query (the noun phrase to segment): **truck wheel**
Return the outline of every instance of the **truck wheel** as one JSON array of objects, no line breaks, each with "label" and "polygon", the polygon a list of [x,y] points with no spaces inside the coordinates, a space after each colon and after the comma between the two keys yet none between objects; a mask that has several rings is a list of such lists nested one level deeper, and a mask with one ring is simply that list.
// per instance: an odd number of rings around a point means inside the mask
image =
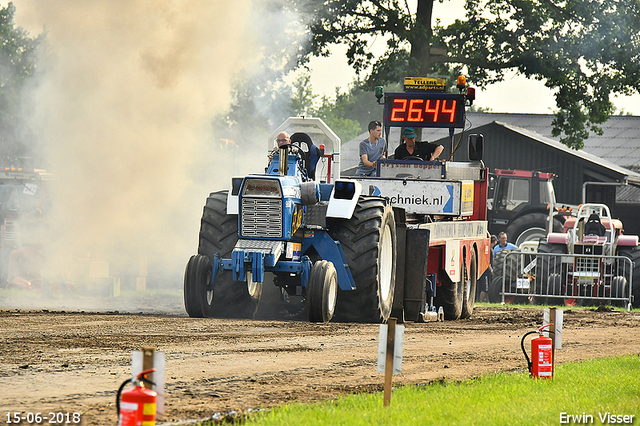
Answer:
[{"label": "truck wheel", "polygon": [[[202,303],[202,299],[207,297],[207,288],[211,278],[212,268],[211,262],[206,256],[200,255],[193,255],[189,260],[186,267],[184,279],[184,298],[185,308],[189,316],[199,318],[203,317]],[[210,296],[213,297],[212,291]]]},{"label": "truck wheel", "polygon": [[[633,308],[640,308],[640,246],[636,247],[627,247],[618,249],[618,255],[628,257],[634,264],[634,268],[631,273],[632,287],[631,292],[633,300],[632,305]],[[627,272],[628,276],[630,274]]]},{"label": "truck wheel", "polygon": [[[204,317],[245,318],[252,318],[256,312],[258,304],[262,291],[262,283],[253,282],[248,272],[247,276],[249,283],[233,282],[232,271],[220,271],[216,276],[214,284],[215,298],[205,298],[202,309]],[[206,256],[212,261],[215,254],[219,254],[221,258],[229,259],[238,238],[238,215],[227,215],[226,210],[227,190],[211,193],[204,208],[199,236],[199,242],[198,253]]]},{"label": "truck wheel", "polygon": [[563,284],[562,259],[559,255],[567,253],[567,247],[561,244],[553,244],[545,241],[541,241],[538,246],[538,253],[543,254],[549,254],[553,256],[538,256],[536,270],[535,268],[536,285],[534,293],[539,295],[534,296],[534,304],[547,304],[552,302],[555,297],[563,295]]},{"label": "truck wheel", "polygon": [[440,269],[439,274],[439,280],[441,284],[437,291],[437,300],[436,305],[442,306],[444,311],[444,316],[446,320],[456,320],[461,318],[464,303],[466,296],[464,273],[464,265],[461,268],[461,280],[457,282],[453,282],[445,270]]},{"label": "truck wheel", "polygon": [[[506,230],[506,232],[510,240],[515,242],[513,243],[518,246],[525,241],[537,241],[545,239],[547,235],[546,226],[548,215],[541,213],[531,213],[519,217],[509,224]],[[556,218],[554,218],[553,232],[562,232],[562,223]]]},{"label": "truck wheel", "polygon": [[320,260],[315,263],[311,269],[307,286],[306,305],[310,322],[319,322],[328,323],[332,318],[335,311],[338,287],[337,280],[337,272],[332,262],[324,260]]},{"label": "truck wheel", "polygon": [[462,309],[461,318],[469,318],[473,312],[475,301],[475,295],[477,283],[477,262],[475,250],[472,249],[472,253],[469,268],[469,273],[466,272],[467,268],[463,268],[465,284],[465,297]]},{"label": "truck wheel", "polygon": [[339,241],[354,279],[356,290],[339,290],[335,317],[337,321],[374,322],[386,321],[390,316],[395,288],[397,247],[396,232],[393,209],[380,198],[361,196],[351,218],[339,220],[327,218],[329,233],[333,239]]}]

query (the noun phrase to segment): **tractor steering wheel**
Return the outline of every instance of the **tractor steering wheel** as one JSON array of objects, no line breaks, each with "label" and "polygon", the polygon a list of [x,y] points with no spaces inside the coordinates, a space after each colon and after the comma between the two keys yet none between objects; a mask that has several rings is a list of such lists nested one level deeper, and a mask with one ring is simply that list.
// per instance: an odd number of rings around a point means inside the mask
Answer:
[{"label": "tractor steering wheel", "polygon": [[421,161],[425,161],[424,159],[418,156],[406,156],[408,157],[404,157],[403,160],[412,160]]}]

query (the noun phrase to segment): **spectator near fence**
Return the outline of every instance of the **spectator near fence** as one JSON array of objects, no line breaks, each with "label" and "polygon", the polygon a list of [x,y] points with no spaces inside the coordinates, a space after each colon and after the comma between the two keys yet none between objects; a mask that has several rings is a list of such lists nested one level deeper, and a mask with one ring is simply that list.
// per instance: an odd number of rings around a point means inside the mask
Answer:
[{"label": "spectator near fence", "polygon": [[493,251],[495,257],[500,249],[514,249],[518,248],[517,246],[507,241],[508,237],[506,233],[507,232],[500,232],[498,235],[498,242]]}]

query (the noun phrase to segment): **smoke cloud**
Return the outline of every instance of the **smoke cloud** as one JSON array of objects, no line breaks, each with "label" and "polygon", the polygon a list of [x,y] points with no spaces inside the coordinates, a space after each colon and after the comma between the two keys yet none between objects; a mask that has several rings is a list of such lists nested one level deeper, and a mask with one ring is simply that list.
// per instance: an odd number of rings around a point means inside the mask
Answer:
[{"label": "smoke cloud", "polygon": [[199,224],[203,205],[210,191],[229,188],[229,178],[234,175],[259,172],[266,166],[265,134],[238,150],[224,140],[226,135],[211,127],[211,118],[229,107],[231,84],[240,73],[245,73],[269,56],[260,32],[270,20],[271,28],[283,19],[273,7],[268,17],[251,1],[200,0],[146,1],[76,1],[16,0],[16,23],[34,33],[47,32],[47,53],[40,68],[44,70],[35,95],[36,111],[30,120],[38,135],[39,149],[53,175],[51,190],[52,207],[43,236],[47,250],[50,269],[68,268],[81,258],[108,260],[111,276],[124,269],[138,270],[141,257],[148,261],[148,286],[180,288],[184,266],[190,255],[196,252]]}]

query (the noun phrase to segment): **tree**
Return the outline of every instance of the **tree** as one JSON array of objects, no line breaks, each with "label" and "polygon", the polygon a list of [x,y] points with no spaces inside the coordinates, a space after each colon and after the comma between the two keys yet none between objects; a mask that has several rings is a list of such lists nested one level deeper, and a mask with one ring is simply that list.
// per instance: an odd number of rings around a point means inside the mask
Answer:
[{"label": "tree", "polygon": [[314,105],[318,96],[313,94],[312,86],[310,81],[311,79],[309,72],[303,72],[292,84],[293,88],[290,105],[292,113],[291,115],[304,116],[314,115]]},{"label": "tree", "polygon": [[358,121],[348,117],[353,117],[352,114],[347,113],[347,110],[352,110],[355,103],[355,98],[351,94],[341,93],[336,88],[336,98],[334,102],[325,96],[322,97],[320,104],[314,111],[314,115],[321,118],[340,138],[343,144],[358,136],[361,132],[361,125]]},{"label": "tree", "polygon": [[240,75],[232,85],[232,100],[228,111],[213,118],[212,123],[215,133],[224,139],[231,139],[245,150],[256,141],[260,141],[287,118],[291,116],[306,115],[314,115],[314,102],[316,97],[311,90],[309,73],[304,73],[290,85],[283,82],[281,73],[271,73],[264,68],[260,68],[265,71],[247,75]]},{"label": "tree", "polygon": [[314,94],[310,80],[311,80],[310,72],[303,72],[292,84],[293,87],[290,106],[294,116],[312,116],[321,118],[341,139],[344,142],[351,140],[360,133],[360,126],[357,121],[349,118],[349,115],[345,114],[345,109],[352,105],[354,101],[352,97],[347,94],[341,94],[338,88],[336,88],[336,99],[332,100],[325,96],[318,101],[318,96]]},{"label": "tree", "polygon": [[[590,131],[602,132],[598,125],[607,120],[614,110],[610,97],[617,94],[627,95],[640,92],[640,1],[634,0],[466,0],[466,16],[445,28],[433,16],[433,0],[417,0],[416,10],[409,10],[408,2],[399,0],[290,0],[292,6],[306,16],[312,38],[306,50],[299,54],[299,63],[304,65],[311,55],[328,56],[332,44],[348,45],[348,62],[359,75],[371,68],[371,74],[364,79],[368,87],[398,81],[401,76],[444,74],[466,71],[469,81],[481,87],[502,80],[506,70],[515,70],[526,77],[544,81],[546,86],[555,91],[557,109],[553,123],[553,134],[568,146],[579,149]],[[373,37],[386,37],[388,50],[379,58],[375,58],[368,47]],[[513,94],[525,99],[536,94]]]},{"label": "tree", "polygon": [[28,85],[35,75],[38,49],[44,38],[44,34],[34,38],[29,37],[28,33],[20,27],[16,27],[14,21],[15,7],[11,1],[6,7],[0,9],[0,148],[2,152],[3,161],[13,162],[19,156],[30,155],[29,148],[32,136],[30,131],[21,118],[26,105],[26,93]]},{"label": "tree", "polygon": [[[362,126],[357,119],[345,118],[357,116],[356,102],[361,98],[351,93],[341,93],[336,88],[336,99],[332,100],[325,96],[319,99],[313,92],[309,72],[303,72],[290,86],[278,80],[258,83],[259,79],[239,79],[234,85],[232,91],[233,98],[231,106],[227,112],[214,118],[212,122],[216,134],[223,135],[222,141],[233,140],[233,144],[247,148],[252,141],[261,140],[264,134],[268,134],[288,117],[295,116],[310,116],[322,118],[329,127],[346,143],[361,133]],[[360,96],[364,95],[368,98],[373,99],[370,93],[359,91]]]}]

